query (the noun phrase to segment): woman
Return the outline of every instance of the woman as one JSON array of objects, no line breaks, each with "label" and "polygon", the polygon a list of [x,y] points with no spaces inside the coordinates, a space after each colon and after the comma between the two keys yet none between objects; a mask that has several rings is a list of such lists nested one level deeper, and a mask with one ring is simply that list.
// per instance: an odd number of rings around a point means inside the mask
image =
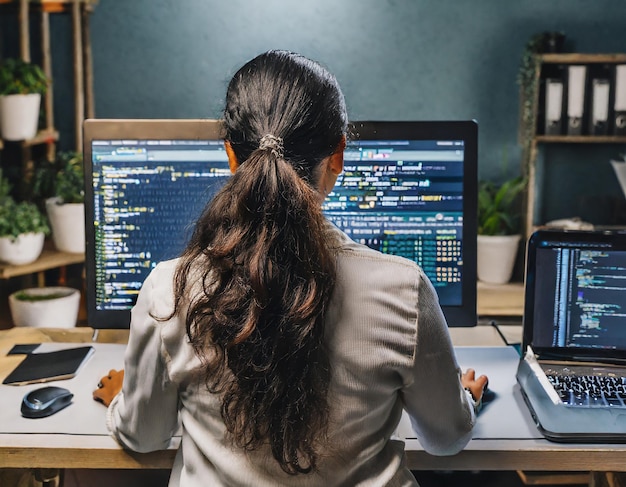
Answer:
[{"label": "woman", "polygon": [[[318,64],[290,52],[272,51],[258,56],[240,69],[229,84],[224,115],[225,145],[233,175],[204,211],[181,258],[159,264],[145,282],[133,311],[122,392],[116,395],[108,408],[108,427],[121,444],[136,451],[164,449],[182,422],[182,440],[169,485],[193,486],[358,485],[417,485],[403,462],[403,443],[390,439],[405,407],[425,450],[435,454],[455,454],[469,441],[475,417],[471,394],[479,400],[487,377],[474,380],[473,370],[462,376],[456,363],[447,328],[432,285],[416,263],[359,246],[325,220],[320,207],[342,169],[347,126],[346,106],[336,79]],[[94,395],[105,402],[119,389],[121,374],[112,373]]]}]

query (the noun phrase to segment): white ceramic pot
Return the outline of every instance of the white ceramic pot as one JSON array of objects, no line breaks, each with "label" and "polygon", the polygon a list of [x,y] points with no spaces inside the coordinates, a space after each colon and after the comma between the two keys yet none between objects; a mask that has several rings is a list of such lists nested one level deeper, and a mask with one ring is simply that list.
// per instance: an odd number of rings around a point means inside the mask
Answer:
[{"label": "white ceramic pot", "polygon": [[84,203],[58,204],[60,198],[50,198],[46,200],[46,210],[52,231],[52,237],[56,248],[60,251],[72,253],[85,253],[85,222]]},{"label": "white ceramic pot", "polygon": [[0,124],[3,139],[11,141],[30,139],[36,135],[38,126],[41,98],[39,93],[31,94],[17,94],[0,96]]},{"label": "white ceramic pot", "polygon": [[42,251],[44,242],[44,233],[32,233],[21,234],[14,240],[10,237],[0,237],[0,261],[4,262],[11,265],[24,265],[35,261],[40,255]]},{"label": "white ceramic pot", "polygon": [[[40,327],[63,328],[75,327],[77,321],[80,302],[80,292],[76,289],[65,287],[43,287],[25,289],[12,293],[9,297],[9,303],[13,324],[19,327]],[[18,299],[19,295],[24,295],[31,299]]]},{"label": "white ceramic pot", "polygon": [[486,283],[499,284],[503,284],[510,281],[519,247],[521,235],[488,236],[484,235],[478,235],[477,246],[477,271],[478,279]]}]

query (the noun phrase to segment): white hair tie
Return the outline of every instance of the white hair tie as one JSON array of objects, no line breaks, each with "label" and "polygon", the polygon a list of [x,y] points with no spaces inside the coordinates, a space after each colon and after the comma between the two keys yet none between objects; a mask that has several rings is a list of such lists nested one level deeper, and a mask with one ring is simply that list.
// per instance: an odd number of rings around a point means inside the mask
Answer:
[{"label": "white hair tie", "polygon": [[270,134],[266,134],[260,139],[259,144],[259,149],[264,150],[269,149],[275,152],[278,157],[283,157],[283,139]]}]

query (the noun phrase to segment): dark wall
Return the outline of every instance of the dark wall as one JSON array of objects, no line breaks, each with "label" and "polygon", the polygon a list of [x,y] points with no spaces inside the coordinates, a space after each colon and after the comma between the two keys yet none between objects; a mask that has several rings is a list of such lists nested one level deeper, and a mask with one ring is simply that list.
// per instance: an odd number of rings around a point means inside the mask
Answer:
[{"label": "dark wall", "polygon": [[[517,71],[525,41],[539,31],[556,30],[566,32],[568,49],[581,52],[626,52],[626,3],[613,0],[525,0],[521,2],[494,0],[273,0],[100,0],[91,19],[97,117],[164,118],[220,117],[227,80],[241,64],[262,51],[274,48],[295,50],[322,62],[336,74],[344,90],[352,119],[476,119],[479,124],[479,178],[499,178],[519,172]],[[55,63],[56,122],[62,131],[61,147],[73,147],[73,113],[71,87],[71,44],[69,16],[54,16],[52,28]],[[619,191],[611,172],[602,167],[605,178],[595,190]],[[580,177],[580,171],[545,176],[551,183]],[[508,166],[503,168],[503,153],[507,154]],[[4,50],[9,49],[6,32]],[[604,157],[598,164],[609,165]]]}]

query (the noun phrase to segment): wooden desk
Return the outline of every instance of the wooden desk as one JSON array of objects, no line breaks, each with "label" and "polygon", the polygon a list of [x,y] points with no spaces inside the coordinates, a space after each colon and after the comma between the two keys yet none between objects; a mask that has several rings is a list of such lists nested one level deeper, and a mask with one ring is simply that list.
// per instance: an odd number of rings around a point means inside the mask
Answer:
[{"label": "wooden desk", "polygon": [[[444,457],[431,456],[423,451],[417,440],[406,440],[408,466],[414,470],[509,470],[552,471],[556,469],[566,469],[570,471],[626,471],[626,445],[557,444],[541,439],[506,439],[472,440],[465,449],[457,455]],[[53,434],[8,434],[0,432],[0,468],[23,468],[136,469],[171,468],[178,443],[174,443],[169,450],[143,454],[124,451],[110,436]],[[15,328],[0,331],[0,377],[4,377],[17,361],[5,355],[14,343],[62,342],[91,342],[95,332],[89,328],[80,328],[59,330]],[[484,326],[468,329],[450,329],[454,345],[472,345],[501,346],[502,342],[495,328]],[[124,330],[101,330],[96,338],[98,342],[125,343],[128,332]]]},{"label": "wooden desk", "polygon": [[[169,450],[142,454],[123,450],[110,436],[104,435],[22,434],[8,434],[0,432],[0,468],[89,468],[136,469],[171,468],[178,442]],[[99,330],[96,335],[93,329],[85,327],[66,329],[15,328],[0,331],[0,378],[4,378],[21,360],[21,356],[7,357],[6,353],[16,343],[43,343],[52,342],[85,343],[95,342],[106,343],[126,343],[128,339],[128,330]]]}]

